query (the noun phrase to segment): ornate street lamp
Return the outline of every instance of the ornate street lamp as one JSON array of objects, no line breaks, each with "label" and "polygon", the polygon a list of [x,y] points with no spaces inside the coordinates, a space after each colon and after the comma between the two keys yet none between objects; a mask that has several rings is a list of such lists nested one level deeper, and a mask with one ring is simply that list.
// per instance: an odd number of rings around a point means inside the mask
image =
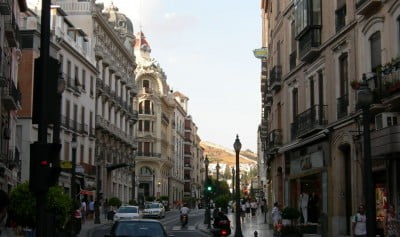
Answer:
[{"label": "ornate street lamp", "polygon": [[371,104],[373,100],[373,96],[371,91],[368,85],[365,73],[362,76],[362,81],[360,87],[358,91],[358,106],[362,107],[363,125],[363,137],[364,149],[363,153],[364,157],[364,173],[363,184],[365,199],[366,213],[366,217],[367,237],[375,237],[376,231],[376,218],[375,195],[375,189],[373,184],[372,171],[371,151],[370,128],[370,114],[369,109]]},{"label": "ornate street lamp", "polygon": [[204,161],[205,167],[205,175],[204,192],[204,196],[206,199],[206,206],[205,215],[204,224],[207,224],[207,226],[210,230],[211,227],[210,218],[210,209],[209,200],[209,196],[206,190],[206,186],[207,186],[209,182],[208,179],[208,168],[209,162],[208,157],[207,155]]},{"label": "ornate street lamp", "polygon": [[71,196],[72,200],[76,200],[76,184],[75,180],[76,172],[76,160],[77,142],[77,138],[75,134],[73,134],[72,137],[71,145],[72,151],[72,160],[71,177]]},{"label": "ornate street lamp", "polygon": [[136,160],[135,162],[136,152],[134,151],[132,152],[132,156],[133,162],[131,167],[132,169],[132,179],[131,177],[132,183],[132,201],[135,201],[136,199],[136,171],[135,173],[136,165]]},{"label": "ornate street lamp", "polygon": [[234,187],[235,189],[234,185],[235,181],[234,183],[235,179],[235,170],[233,166],[232,168],[232,200],[235,200],[235,191]]},{"label": "ornate street lamp", "polygon": [[243,237],[242,230],[241,231],[240,212],[240,176],[239,159],[239,155],[241,148],[241,144],[238,136],[237,134],[234,144],[233,144],[236,155],[236,193],[235,191],[236,199],[236,210],[235,214],[236,218],[235,223],[236,221],[235,237]]}]

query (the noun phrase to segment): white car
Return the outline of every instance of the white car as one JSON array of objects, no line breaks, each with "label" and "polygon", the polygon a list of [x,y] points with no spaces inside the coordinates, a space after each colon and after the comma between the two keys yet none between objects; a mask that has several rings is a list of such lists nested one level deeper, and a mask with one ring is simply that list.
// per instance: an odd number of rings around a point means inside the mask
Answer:
[{"label": "white car", "polygon": [[114,216],[114,221],[124,219],[140,219],[139,208],[138,206],[134,206],[126,205],[127,206],[122,206],[118,208]]},{"label": "white car", "polygon": [[151,217],[164,218],[165,216],[165,209],[163,205],[164,204],[158,203],[146,203],[144,209],[143,213],[143,217]]}]

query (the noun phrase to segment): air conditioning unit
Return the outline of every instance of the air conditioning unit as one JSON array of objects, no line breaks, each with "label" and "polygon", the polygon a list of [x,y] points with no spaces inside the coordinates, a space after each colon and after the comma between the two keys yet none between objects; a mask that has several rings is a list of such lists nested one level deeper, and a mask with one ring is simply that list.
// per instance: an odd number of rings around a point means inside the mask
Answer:
[{"label": "air conditioning unit", "polygon": [[399,124],[400,118],[400,113],[396,112],[384,112],[375,116],[375,126],[376,130],[392,126],[395,126]]}]

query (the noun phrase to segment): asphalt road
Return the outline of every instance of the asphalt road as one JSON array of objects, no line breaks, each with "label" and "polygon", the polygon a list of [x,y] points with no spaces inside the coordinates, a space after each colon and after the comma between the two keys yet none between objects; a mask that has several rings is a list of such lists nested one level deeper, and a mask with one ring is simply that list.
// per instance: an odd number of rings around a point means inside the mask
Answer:
[{"label": "asphalt road", "polygon": [[[184,227],[181,226],[180,219],[179,211],[175,210],[166,213],[166,217],[160,220],[165,227],[169,235],[173,235],[176,237],[188,237],[186,236],[195,237],[207,237],[211,235],[199,229],[199,224],[202,224],[204,220],[204,208],[199,210],[192,210],[189,214],[189,220],[188,224]],[[106,224],[100,226],[92,231],[91,237],[104,237],[104,235],[109,233],[112,224]]]}]

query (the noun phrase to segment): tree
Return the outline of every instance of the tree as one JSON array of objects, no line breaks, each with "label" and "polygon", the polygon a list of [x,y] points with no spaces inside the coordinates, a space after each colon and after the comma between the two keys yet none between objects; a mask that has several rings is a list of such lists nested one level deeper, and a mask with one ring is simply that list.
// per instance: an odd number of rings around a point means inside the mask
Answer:
[{"label": "tree", "polygon": [[230,170],[229,166],[226,165],[225,167],[224,174],[224,178],[227,179],[231,179],[232,177],[231,168]]},{"label": "tree", "polygon": [[108,203],[110,206],[119,207],[123,204],[122,203],[120,199],[116,197],[113,197],[109,199]]},{"label": "tree", "polygon": [[[11,191],[10,198],[10,206],[9,210],[10,214],[10,219],[18,225],[23,226],[34,227],[36,224],[36,199],[34,195],[30,191],[28,182],[24,182],[26,183],[19,184]],[[47,211],[52,214],[55,218],[55,226],[58,230],[62,229],[70,217],[69,214],[71,210],[72,206],[72,201],[68,195],[64,193],[64,189],[58,186],[53,186],[52,188],[51,186],[47,195]]]}]

